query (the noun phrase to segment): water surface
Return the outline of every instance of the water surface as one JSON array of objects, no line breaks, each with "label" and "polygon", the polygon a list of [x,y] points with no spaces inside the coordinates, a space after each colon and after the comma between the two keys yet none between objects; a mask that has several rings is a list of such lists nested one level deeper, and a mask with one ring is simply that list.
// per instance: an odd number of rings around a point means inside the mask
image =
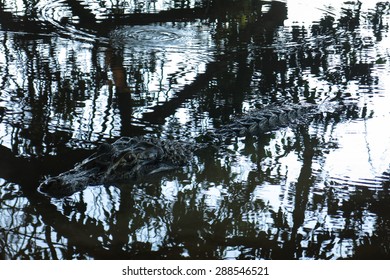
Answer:
[{"label": "water surface", "polygon": [[[3,1],[0,10],[0,259],[345,259],[389,259],[389,223],[390,133],[387,128],[390,119],[389,98],[389,3],[376,1],[263,1],[129,1],[64,1],[41,1],[28,2]],[[45,177],[62,173],[92,153],[99,144],[112,142],[122,136],[150,135],[197,142],[207,133],[225,126],[243,114],[281,104],[309,103],[318,105],[318,113],[303,124],[283,127],[259,137],[237,137],[228,141],[218,149],[211,147],[198,152],[192,162],[182,169],[139,181],[113,185],[92,187],[63,199],[49,199],[35,191]]]}]

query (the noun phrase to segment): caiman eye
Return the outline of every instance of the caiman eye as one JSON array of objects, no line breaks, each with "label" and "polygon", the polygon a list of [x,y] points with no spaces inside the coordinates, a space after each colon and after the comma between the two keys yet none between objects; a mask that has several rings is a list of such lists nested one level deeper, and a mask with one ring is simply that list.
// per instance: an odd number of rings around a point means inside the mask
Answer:
[{"label": "caiman eye", "polygon": [[135,159],[135,155],[131,153],[129,153],[125,155],[124,158],[126,161],[130,162],[134,160]]}]

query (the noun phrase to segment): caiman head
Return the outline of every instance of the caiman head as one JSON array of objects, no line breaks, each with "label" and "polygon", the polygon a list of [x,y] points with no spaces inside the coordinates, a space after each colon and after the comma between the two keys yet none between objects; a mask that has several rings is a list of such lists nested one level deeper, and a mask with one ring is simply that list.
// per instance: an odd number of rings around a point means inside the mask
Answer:
[{"label": "caiman head", "polygon": [[75,193],[83,190],[92,185],[98,185],[101,181],[102,171],[107,169],[111,162],[111,157],[114,152],[113,146],[109,144],[103,144],[97,148],[97,151],[89,157],[84,160],[80,163],[76,164],[74,168],[70,170],[53,177],[48,177],[42,182],[38,188],[39,192],[50,197],[59,198],[71,195]]},{"label": "caiman head", "polygon": [[192,155],[192,146],[171,140],[162,140],[158,138],[152,138],[136,137],[132,138],[126,137],[122,137],[112,144],[108,144],[98,149],[96,153],[75,166],[73,169],[53,177],[47,178],[38,188],[39,192],[48,196],[60,198],[71,195],[75,193],[83,190],[89,186],[120,183],[134,181],[156,173],[176,169],[188,163]]},{"label": "caiman head", "polygon": [[57,198],[62,198],[66,196],[69,196],[79,191],[81,191],[86,188],[80,184],[75,185],[74,183],[64,183],[61,179],[56,177],[51,177],[53,178],[49,178],[42,183],[41,184],[38,188],[38,190],[40,193],[50,197]]},{"label": "caiman head", "polygon": [[[113,160],[113,164],[105,171],[104,180],[107,182],[134,180],[150,175],[161,172],[176,169],[184,163],[178,161],[171,155],[169,155],[167,148],[163,146],[161,142],[157,143],[154,143],[150,141],[140,141],[136,144],[131,146],[127,149],[123,151]],[[174,148],[173,146],[169,148]]]},{"label": "caiman head", "polygon": [[54,177],[50,177],[43,181],[38,188],[38,191],[43,194],[50,197],[59,198],[69,196],[77,192],[84,190],[88,185],[90,177],[88,176],[92,176],[91,171],[78,173],[74,172],[74,170],[70,170],[70,171],[60,174]]}]

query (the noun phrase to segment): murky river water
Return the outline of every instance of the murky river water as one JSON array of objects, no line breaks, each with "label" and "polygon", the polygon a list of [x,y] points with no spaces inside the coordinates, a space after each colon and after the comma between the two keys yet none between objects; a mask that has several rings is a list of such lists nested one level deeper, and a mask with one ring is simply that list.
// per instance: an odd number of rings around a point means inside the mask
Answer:
[{"label": "murky river water", "polygon": [[[245,1],[159,1],[85,1],[68,0],[50,1],[4,1],[0,6],[0,259],[348,259],[388,259],[390,255],[390,131],[387,126],[390,121],[389,3],[376,1]],[[280,128],[257,138],[236,137],[221,147],[202,150],[187,167],[138,182],[92,187],[63,199],[50,199],[36,192],[39,184],[45,177],[62,173],[92,153],[99,144],[113,141],[121,136],[149,135],[191,141],[231,122],[234,118],[265,106],[305,102],[318,104],[318,114],[304,124]]]}]

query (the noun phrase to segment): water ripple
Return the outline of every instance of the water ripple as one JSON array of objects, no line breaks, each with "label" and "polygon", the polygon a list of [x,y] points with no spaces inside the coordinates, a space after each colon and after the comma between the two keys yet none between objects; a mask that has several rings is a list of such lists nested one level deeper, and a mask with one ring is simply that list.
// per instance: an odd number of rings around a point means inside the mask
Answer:
[{"label": "water ripple", "polygon": [[73,16],[71,9],[67,6],[66,1],[62,0],[58,0],[54,1],[40,1],[36,7],[40,16],[43,21],[47,22],[52,25],[58,34],[63,36],[68,37],[82,41],[91,42],[101,41],[106,42],[106,38],[98,38],[95,33],[91,30],[82,30],[71,24],[69,21]]}]

